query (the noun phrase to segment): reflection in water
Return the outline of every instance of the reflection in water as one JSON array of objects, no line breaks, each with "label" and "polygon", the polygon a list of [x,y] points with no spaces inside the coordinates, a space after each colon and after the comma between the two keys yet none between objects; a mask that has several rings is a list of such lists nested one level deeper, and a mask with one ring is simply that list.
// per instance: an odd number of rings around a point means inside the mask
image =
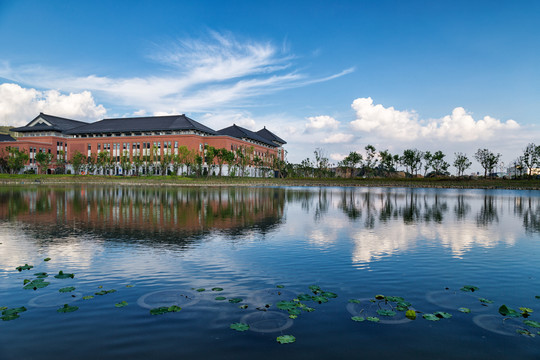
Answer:
[{"label": "reflection in water", "polygon": [[[327,247],[332,246],[345,237],[353,242],[352,262],[366,262],[413,248],[425,239],[436,240],[458,258],[475,246],[492,247],[499,243],[513,244],[516,240],[512,215],[518,219],[527,233],[540,233],[540,203],[538,197],[525,197],[519,192],[486,192],[443,190],[377,188],[254,188],[239,187],[207,188],[176,188],[105,186],[83,186],[77,187],[28,188],[6,187],[0,189],[0,218],[15,221],[31,234],[34,241],[69,241],[76,232],[91,233],[105,239],[158,242],[182,248],[199,241],[206,233],[219,232],[231,236],[251,233],[253,229],[260,234],[265,234],[285,224],[285,205],[298,208],[303,215],[312,213],[312,217],[300,216],[291,218],[292,223],[299,226],[305,222],[304,236],[314,245]],[[504,209],[513,207],[513,214],[505,214]]]}]

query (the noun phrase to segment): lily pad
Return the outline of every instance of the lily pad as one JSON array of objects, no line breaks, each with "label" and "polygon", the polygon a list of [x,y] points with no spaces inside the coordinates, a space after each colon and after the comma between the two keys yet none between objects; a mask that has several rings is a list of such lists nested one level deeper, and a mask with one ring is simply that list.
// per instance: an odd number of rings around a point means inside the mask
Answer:
[{"label": "lily pad", "polygon": [[66,287],[59,289],[59,292],[64,293],[71,292],[75,290],[77,288],[70,286],[72,287]]},{"label": "lily pad", "polygon": [[248,307],[248,305],[246,304],[242,304],[244,305],[240,305],[239,308],[242,309],[247,309]]},{"label": "lily pad", "polygon": [[16,267],[16,271],[17,270],[20,272],[24,270],[29,270],[33,268],[33,265],[32,265],[24,264],[26,265]]},{"label": "lily pad", "polygon": [[220,301],[226,300],[226,297],[222,296],[219,296],[214,299]]},{"label": "lily pad", "polygon": [[509,308],[505,305],[503,304],[498,310],[500,314],[504,316],[515,317],[520,317],[521,315],[520,313],[513,309]]},{"label": "lily pad", "polygon": [[311,285],[308,287],[312,292],[317,293],[321,290],[320,286],[316,285]]},{"label": "lily pad", "polygon": [[466,313],[471,313],[471,310],[468,308],[464,307],[460,307],[458,310],[461,312]]},{"label": "lily pad", "polygon": [[536,335],[525,329],[518,329],[515,331],[519,334],[530,337],[535,337]]},{"label": "lily pad", "polygon": [[528,320],[524,320],[523,323],[528,326],[530,326],[536,328],[540,328],[540,323],[536,321]]},{"label": "lily pad", "polygon": [[403,297],[395,296],[387,296],[384,298],[388,301],[393,302],[403,302],[404,300],[404,298]]},{"label": "lily pad", "polygon": [[321,295],[326,298],[337,298],[338,296],[338,295],[332,292],[325,292],[327,291],[323,292],[322,293]]},{"label": "lily pad", "polygon": [[245,331],[249,330],[250,326],[248,324],[242,323],[234,323],[230,325],[230,329],[231,329],[242,332]]},{"label": "lily pad", "polygon": [[60,279],[74,278],[74,274],[68,273],[64,273],[63,271],[59,271],[59,273],[53,277]]},{"label": "lily pad", "polygon": [[439,317],[433,314],[427,313],[425,314],[423,314],[423,318],[430,321],[439,321],[440,319]]},{"label": "lily pad", "polygon": [[115,307],[119,307],[118,308],[127,306],[129,304],[125,301],[121,301],[123,302],[117,303],[116,302]]},{"label": "lily pad", "polygon": [[48,277],[48,274],[45,272],[40,272],[33,274],[38,278],[44,278]]},{"label": "lily pad", "polygon": [[323,296],[313,296],[312,299],[314,301],[319,303],[319,304],[328,302],[328,298]]},{"label": "lily pad", "polygon": [[112,289],[108,290],[103,290],[95,293],[95,295],[97,295],[102,296],[107,294],[116,292],[116,290],[115,289]]},{"label": "lily pad", "polygon": [[228,300],[230,301],[228,302],[233,303],[238,303],[244,300],[241,298],[232,298]]},{"label": "lily pad", "polygon": [[385,298],[385,296],[380,294],[376,295],[375,294],[375,299],[380,300],[384,300]]},{"label": "lily pad", "polygon": [[293,319],[295,319],[299,316],[297,315],[292,314],[288,316],[290,317],[288,318]]},{"label": "lily pad", "polygon": [[448,319],[452,317],[452,315],[446,312],[439,311],[432,314],[440,318]]},{"label": "lily pad", "polygon": [[283,335],[277,337],[276,340],[278,343],[283,344],[293,343],[297,340],[296,339],[293,335]]},{"label": "lily pad", "polygon": [[52,258],[48,257],[43,260],[43,261],[47,262],[51,260],[51,259]]},{"label": "lily pad", "polygon": [[360,304],[361,302],[360,300],[356,299],[349,299],[348,302],[351,303]]},{"label": "lily pad", "polygon": [[351,320],[358,322],[362,322],[366,320],[364,319],[366,318],[358,316],[354,316],[350,318],[352,319]]},{"label": "lily pad", "polygon": [[276,285],[276,288],[283,288],[286,286],[282,285]]},{"label": "lily pad", "polygon": [[466,285],[464,286],[459,290],[461,290],[467,292],[471,292],[478,291],[479,289],[478,287],[470,285]]},{"label": "lily pad", "polygon": [[131,284],[129,284],[125,286],[127,287],[125,288],[131,288],[135,286]]},{"label": "lily pad", "polygon": [[182,308],[178,306],[174,305],[167,307],[161,307],[155,308],[150,310],[150,314],[155,315],[159,315],[171,312],[179,312]]},{"label": "lily pad", "polygon": [[391,317],[396,315],[396,312],[391,310],[379,309],[377,310],[377,314],[378,314],[382,316],[387,316]]},{"label": "lily pad", "polygon": [[16,319],[20,317],[18,314],[12,314],[8,315],[4,315],[0,317],[3,321],[8,321]]},{"label": "lily pad", "polygon": [[23,289],[30,290],[30,289],[35,290],[40,289],[38,288],[43,288],[49,285],[51,283],[47,282],[46,282],[42,279],[37,279],[33,280],[24,286]]},{"label": "lily pad", "polygon": [[405,314],[406,318],[410,319],[411,320],[415,320],[417,316],[416,311],[412,310],[407,310]]},{"label": "lily pad", "polygon": [[533,310],[529,308],[525,307],[519,307],[519,310],[523,312],[521,313],[533,313]]},{"label": "lily pad", "polygon": [[22,307],[14,308],[4,308],[1,314],[5,316],[7,316],[15,314],[19,314],[19,313],[27,311],[27,310],[23,305]]},{"label": "lily pad", "polygon": [[207,289],[203,288],[199,288],[195,290],[198,292],[203,292]]},{"label": "lily pad", "polygon": [[67,304],[63,304],[65,305],[61,308],[57,309],[57,312],[62,313],[66,313],[73,312],[79,309],[79,307],[75,306],[71,306]]},{"label": "lily pad", "polygon": [[89,296],[83,296],[82,299],[85,300],[93,299],[95,297],[91,295],[87,295]]},{"label": "lily pad", "polygon": [[380,322],[380,319],[377,317],[367,317],[366,320],[373,322]]},{"label": "lily pad", "polygon": [[276,307],[279,309],[288,311],[288,310],[292,309],[296,309],[297,305],[297,303],[293,301],[280,301],[276,303]]},{"label": "lily pad", "polygon": [[482,298],[477,299],[482,303],[487,304],[492,304],[494,301],[488,299]]},{"label": "lily pad", "polygon": [[215,287],[210,290],[218,292],[220,291],[223,291],[223,288],[217,287]]},{"label": "lily pad", "polygon": [[307,294],[299,294],[297,297],[298,300],[301,301],[308,301],[313,300],[313,297],[311,295]]}]

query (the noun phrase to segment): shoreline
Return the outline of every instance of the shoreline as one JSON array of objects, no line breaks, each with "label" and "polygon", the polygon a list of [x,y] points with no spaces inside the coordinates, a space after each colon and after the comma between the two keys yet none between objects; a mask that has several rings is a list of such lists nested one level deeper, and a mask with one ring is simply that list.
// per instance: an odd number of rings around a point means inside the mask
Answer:
[{"label": "shoreline", "polygon": [[392,187],[425,188],[474,189],[538,190],[540,190],[540,180],[532,179],[526,180],[482,179],[432,178],[418,178],[406,179],[384,178],[354,179],[332,178],[319,179],[315,178],[287,178],[283,179],[271,178],[231,178],[227,177],[195,178],[168,176],[127,177],[89,175],[12,175],[0,174],[0,185],[10,186],[14,185],[29,186],[70,185],[84,184],[89,185],[150,186],[189,187],[226,187],[277,186],[306,187]]}]

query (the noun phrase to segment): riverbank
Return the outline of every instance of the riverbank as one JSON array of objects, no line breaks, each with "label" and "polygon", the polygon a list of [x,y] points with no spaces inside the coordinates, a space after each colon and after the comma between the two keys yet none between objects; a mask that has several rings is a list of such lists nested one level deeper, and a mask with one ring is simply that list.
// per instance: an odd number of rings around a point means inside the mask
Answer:
[{"label": "riverbank", "polygon": [[332,178],[317,179],[313,178],[288,178],[284,179],[268,178],[237,178],[223,177],[199,178],[167,176],[132,177],[110,176],[58,175],[16,175],[0,174],[0,185],[55,185],[80,184],[140,186],[194,186],[198,187],[221,186],[310,186],[314,187],[329,186],[386,187],[442,188],[473,189],[509,189],[540,190],[540,180],[475,179],[439,178],[401,178],[397,179],[389,178],[352,179]]}]

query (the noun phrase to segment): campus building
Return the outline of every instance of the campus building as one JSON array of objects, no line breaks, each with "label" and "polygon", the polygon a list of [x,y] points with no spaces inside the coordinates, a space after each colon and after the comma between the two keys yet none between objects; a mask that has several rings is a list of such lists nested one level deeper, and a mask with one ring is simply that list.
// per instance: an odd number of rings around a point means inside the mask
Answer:
[{"label": "campus building", "polygon": [[[179,150],[182,146],[203,157],[207,145],[218,149],[223,148],[236,153],[239,151],[248,157],[247,174],[253,176],[263,175],[268,176],[272,171],[274,159],[284,160],[284,152],[283,145],[287,143],[265,127],[256,132],[235,125],[216,131],[184,115],[157,116],[147,117],[107,119],[89,123],[41,113],[25,126],[11,129],[18,136],[16,141],[0,141],[0,155],[7,152],[7,147],[14,147],[29,154],[29,161],[24,170],[33,169],[37,171],[36,154],[40,152],[52,153],[53,160],[49,172],[54,171],[56,164],[64,161],[69,162],[77,152],[87,157],[96,157],[104,151],[110,158],[112,166],[109,170],[96,169],[90,173],[94,174],[107,172],[112,175],[122,174],[121,157],[128,158],[132,165],[135,159],[144,159],[146,163],[180,154]],[[145,164],[145,171],[171,172],[172,166],[166,164],[162,169],[152,168],[152,164]],[[255,168],[253,159],[258,159],[261,166],[267,169],[266,173],[262,173]],[[225,164],[222,171],[226,175],[232,170]],[[132,166],[126,175],[140,171]],[[210,164],[203,164],[207,169]],[[179,174],[185,171],[181,168]]]}]

